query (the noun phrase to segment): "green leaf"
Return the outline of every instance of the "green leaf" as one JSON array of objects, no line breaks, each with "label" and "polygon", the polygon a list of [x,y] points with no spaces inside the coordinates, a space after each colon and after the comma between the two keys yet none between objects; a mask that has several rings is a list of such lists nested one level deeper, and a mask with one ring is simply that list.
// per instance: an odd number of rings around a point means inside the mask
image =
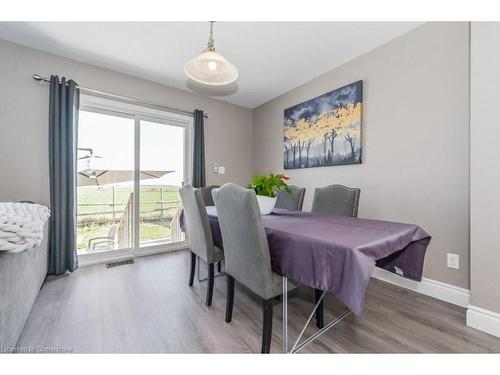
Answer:
[{"label": "green leaf", "polygon": [[284,181],[284,176],[281,174],[275,174],[271,173],[267,175],[257,175],[253,176],[252,181],[248,186],[248,188],[255,190],[256,194],[261,196],[274,197],[282,190],[289,192],[292,192],[288,186]]}]

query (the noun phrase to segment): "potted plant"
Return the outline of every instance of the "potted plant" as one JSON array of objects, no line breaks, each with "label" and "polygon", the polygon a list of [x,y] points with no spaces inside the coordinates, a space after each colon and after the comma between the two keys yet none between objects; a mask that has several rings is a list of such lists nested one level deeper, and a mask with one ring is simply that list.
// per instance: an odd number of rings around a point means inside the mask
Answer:
[{"label": "potted plant", "polygon": [[290,178],[283,174],[273,174],[271,173],[267,175],[255,175],[253,178],[249,188],[255,190],[261,214],[263,215],[270,214],[276,203],[278,193],[283,190],[289,192],[291,192],[285,181]]}]

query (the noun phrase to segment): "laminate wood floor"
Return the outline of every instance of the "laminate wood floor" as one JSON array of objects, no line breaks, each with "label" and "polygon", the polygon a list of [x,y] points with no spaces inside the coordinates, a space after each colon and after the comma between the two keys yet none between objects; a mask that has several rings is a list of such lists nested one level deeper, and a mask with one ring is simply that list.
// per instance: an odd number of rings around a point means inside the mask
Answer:
[{"label": "laminate wood floor", "polygon": [[[208,309],[204,303],[207,282],[195,283],[193,287],[188,287],[189,254],[186,250],[170,253],[137,258],[135,264],[108,269],[103,265],[82,267],[73,274],[49,280],[43,285],[17,346],[64,348],[77,352],[241,353],[260,352],[261,339],[261,302],[242,286],[236,284],[233,320],[230,324],[224,322],[226,277],[216,278],[213,305]],[[307,353],[329,353],[486,352],[500,352],[500,339],[465,326],[465,309],[373,279],[368,289],[363,317],[357,318],[351,315],[300,352]],[[298,288],[289,299],[289,336],[296,337],[312,308],[313,292],[307,288]],[[281,352],[281,303],[277,299],[274,311],[273,334],[271,352]],[[330,294],[325,303],[325,323],[345,308]],[[309,335],[316,331],[313,323],[305,332]]]}]

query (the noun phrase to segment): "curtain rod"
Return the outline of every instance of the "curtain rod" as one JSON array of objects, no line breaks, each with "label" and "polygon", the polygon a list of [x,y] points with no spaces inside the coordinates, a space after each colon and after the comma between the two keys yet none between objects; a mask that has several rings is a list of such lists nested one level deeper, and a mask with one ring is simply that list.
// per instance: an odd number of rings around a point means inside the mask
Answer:
[{"label": "curtain rod", "polygon": [[[85,87],[77,85],[77,86],[81,91],[95,94],[107,97],[139,104],[146,106],[164,110],[193,115],[193,112],[188,111],[166,106],[137,99],[118,95]],[[50,83],[50,79],[41,76],[35,73],[32,77],[35,81],[44,82]],[[204,114],[204,118],[208,118],[208,114]]]}]

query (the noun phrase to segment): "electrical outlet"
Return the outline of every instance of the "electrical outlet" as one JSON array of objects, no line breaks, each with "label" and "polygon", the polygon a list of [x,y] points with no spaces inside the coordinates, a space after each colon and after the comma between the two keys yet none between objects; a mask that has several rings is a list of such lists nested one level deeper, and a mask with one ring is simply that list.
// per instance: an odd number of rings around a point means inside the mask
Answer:
[{"label": "electrical outlet", "polygon": [[455,254],[448,253],[447,256],[447,267],[450,268],[455,269],[459,269],[459,255]]},{"label": "electrical outlet", "polygon": [[221,174],[225,174],[225,166],[219,166],[218,168],[218,172],[216,173]]}]

